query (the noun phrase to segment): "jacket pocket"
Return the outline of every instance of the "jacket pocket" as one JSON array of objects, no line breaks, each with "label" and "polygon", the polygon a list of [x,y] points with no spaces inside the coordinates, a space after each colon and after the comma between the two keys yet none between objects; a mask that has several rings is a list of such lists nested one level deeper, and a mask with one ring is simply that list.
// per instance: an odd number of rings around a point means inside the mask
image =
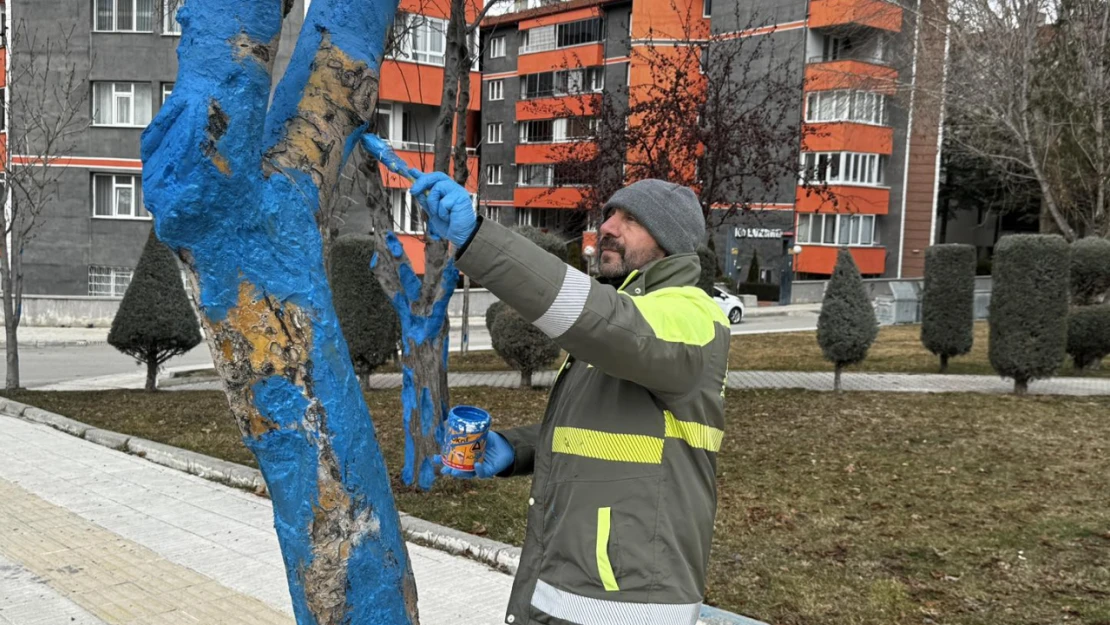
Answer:
[{"label": "jacket pocket", "polygon": [[610,558],[611,514],[611,507],[602,507],[597,510],[597,524],[595,553],[598,575],[605,590],[609,592],[620,591]]}]

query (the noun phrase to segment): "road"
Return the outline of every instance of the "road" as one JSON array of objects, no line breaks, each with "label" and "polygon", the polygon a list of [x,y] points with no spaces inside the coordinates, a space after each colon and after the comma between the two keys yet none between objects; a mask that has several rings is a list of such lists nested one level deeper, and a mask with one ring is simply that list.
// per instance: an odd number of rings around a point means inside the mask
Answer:
[{"label": "road", "polygon": [[[22,346],[20,350],[21,362],[21,380],[24,387],[31,388],[66,381],[76,381],[87,378],[129,373],[143,374],[146,366],[136,364],[134,360],[121,354],[109,345],[103,345],[47,347]],[[731,329],[733,335],[808,330],[815,329],[817,314],[800,314],[751,317]],[[210,364],[211,360],[207,345],[201,345],[188,353],[173,359],[166,364],[167,368]],[[470,345],[473,350],[491,349],[490,336],[482,323],[472,324]],[[456,324],[452,332],[452,351],[456,350],[459,343],[459,331]]]}]

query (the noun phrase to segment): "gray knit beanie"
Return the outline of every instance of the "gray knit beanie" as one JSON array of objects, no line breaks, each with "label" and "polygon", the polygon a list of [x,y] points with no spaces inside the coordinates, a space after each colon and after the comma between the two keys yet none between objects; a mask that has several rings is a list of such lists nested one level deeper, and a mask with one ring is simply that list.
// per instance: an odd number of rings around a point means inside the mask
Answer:
[{"label": "gray knit beanie", "polygon": [[618,190],[604,206],[603,213],[606,220],[616,208],[622,209],[636,218],[649,232],[661,248],[669,255],[694,253],[705,237],[705,224],[701,206],[694,192],[687,187],[657,179],[644,179]]}]

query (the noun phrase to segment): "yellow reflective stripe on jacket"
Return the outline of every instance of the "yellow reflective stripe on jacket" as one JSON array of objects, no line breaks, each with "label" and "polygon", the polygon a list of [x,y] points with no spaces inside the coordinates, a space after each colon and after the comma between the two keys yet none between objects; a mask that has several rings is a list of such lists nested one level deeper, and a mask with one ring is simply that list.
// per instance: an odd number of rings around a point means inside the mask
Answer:
[{"label": "yellow reflective stripe on jacket", "polygon": [[614,575],[608,553],[608,546],[611,528],[611,507],[598,508],[598,516],[595,554],[599,576],[606,591],[612,592],[620,590]]},{"label": "yellow reflective stripe on jacket", "polygon": [[692,447],[713,452],[719,452],[724,436],[724,431],[713,427],[693,422],[677,420],[670,411],[664,411],[665,425],[665,437],[670,438],[677,438],[682,440]]},{"label": "yellow reflective stripe on jacket", "polygon": [[555,427],[552,445],[552,452],[610,461],[655,464],[662,464],[663,439],[644,435],[616,434],[572,427]]},{"label": "yellow reflective stripe on jacket", "polygon": [[705,346],[713,340],[716,334],[716,323],[729,327],[729,322],[723,312],[702,290],[696,287],[669,287],[653,291],[643,296],[629,296],[643,317],[653,330],[657,338],[661,340],[697,346]]}]

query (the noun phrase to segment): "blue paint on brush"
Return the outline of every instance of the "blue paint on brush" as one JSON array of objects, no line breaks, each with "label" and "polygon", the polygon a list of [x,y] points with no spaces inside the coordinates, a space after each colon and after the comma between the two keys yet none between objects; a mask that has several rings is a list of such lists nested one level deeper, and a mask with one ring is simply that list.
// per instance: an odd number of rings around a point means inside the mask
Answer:
[{"label": "blue paint on brush", "polygon": [[[241,284],[250,285],[247,295],[254,299],[271,298],[281,307],[298,306],[309,320],[312,343],[304,372],[316,399],[311,405],[303,389],[277,374],[258,381],[251,388],[254,406],[274,428],[244,441],[257,458],[274,502],[275,527],[282,549],[295,614],[299,625],[316,625],[305,596],[304,575],[313,561],[312,524],[318,499],[318,449],[337,463],[359,532],[352,541],[347,576],[348,622],[388,625],[411,625],[401,593],[409,567],[386,469],[332,304],[315,217],[320,193],[309,175],[291,169],[264,176],[261,155],[279,142],[303,95],[317,48],[329,32],[331,44],[376,71],[387,28],[396,10],[396,0],[315,0],[288,70],[268,111],[270,77],[266,61],[252,58],[244,34],[258,44],[271,42],[281,32],[281,3],[250,0],[190,0],[178,14],[184,31],[178,51],[180,71],[174,94],[142,136],[145,202],[155,218],[156,234],[172,248],[190,254],[199,279],[203,312],[212,322],[221,323],[239,303]],[[362,130],[345,138],[345,149],[352,149]],[[319,433],[326,432],[332,446],[326,449]]]},{"label": "blue paint on brush", "polygon": [[366,151],[390,171],[413,181],[424,173],[418,169],[410,166],[398,156],[387,142],[374,134],[364,134],[361,139],[362,145]]},{"label": "blue paint on brush", "polygon": [[378,253],[376,250],[372,255],[369,266],[371,270],[375,269],[379,261]]}]

